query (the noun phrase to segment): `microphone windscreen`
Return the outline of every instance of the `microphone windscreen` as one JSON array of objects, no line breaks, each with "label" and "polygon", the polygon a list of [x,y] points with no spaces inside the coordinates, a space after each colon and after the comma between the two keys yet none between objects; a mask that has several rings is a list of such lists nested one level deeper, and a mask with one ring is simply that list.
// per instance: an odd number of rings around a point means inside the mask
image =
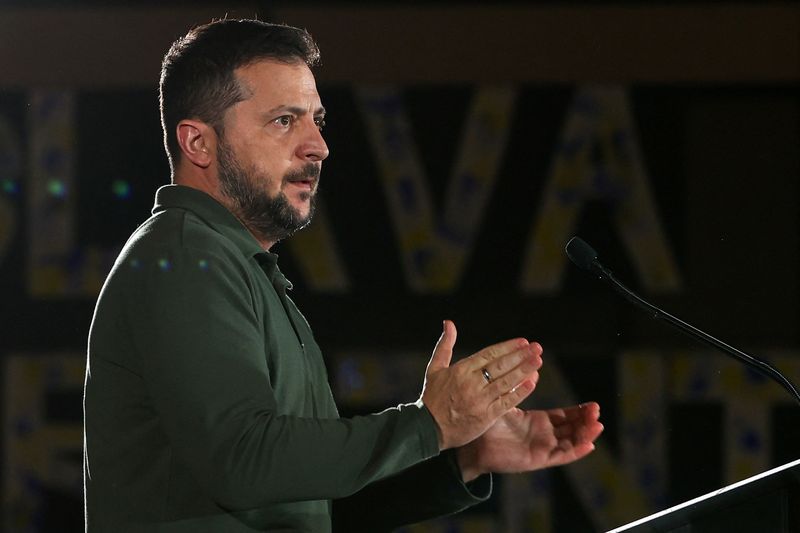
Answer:
[{"label": "microphone windscreen", "polygon": [[569,240],[565,248],[566,254],[572,262],[580,268],[591,272],[593,263],[597,258],[597,253],[593,248],[580,238],[576,236]]}]

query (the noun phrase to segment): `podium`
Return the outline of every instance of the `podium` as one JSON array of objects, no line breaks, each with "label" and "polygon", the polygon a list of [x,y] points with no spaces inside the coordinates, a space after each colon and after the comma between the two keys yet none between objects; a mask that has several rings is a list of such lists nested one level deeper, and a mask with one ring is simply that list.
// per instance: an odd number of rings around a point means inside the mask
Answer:
[{"label": "podium", "polygon": [[800,463],[799,459],[644,518],[612,530],[607,533],[727,533],[746,532],[795,533],[800,532]]}]

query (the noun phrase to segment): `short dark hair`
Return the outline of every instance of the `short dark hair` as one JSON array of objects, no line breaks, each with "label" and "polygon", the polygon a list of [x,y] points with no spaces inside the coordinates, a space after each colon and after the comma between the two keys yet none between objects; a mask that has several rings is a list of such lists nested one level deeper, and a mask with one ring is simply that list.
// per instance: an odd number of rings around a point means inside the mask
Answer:
[{"label": "short dark hair", "polygon": [[272,24],[256,20],[223,19],[196,27],[174,42],[163,59],[159,89],[161,117],[165,146],[173,173],[179,158],[180,150],[175,132],[178,123],[186,118],[198,119],[211,125],[219,135],[223,135],[223,116],[227,109],[247,96],[234,75],[236,69],[264,59],[270,59],[290,64],[303,61],[310,69],[319,63],[319,49],[307,30],[281,24]]}]

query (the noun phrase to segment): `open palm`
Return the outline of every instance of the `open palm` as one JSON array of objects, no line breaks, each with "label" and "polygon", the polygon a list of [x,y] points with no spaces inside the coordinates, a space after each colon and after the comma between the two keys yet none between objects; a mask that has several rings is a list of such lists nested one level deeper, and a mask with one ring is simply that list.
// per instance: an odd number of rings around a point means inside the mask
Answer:
[{"label": "open palm", "polygon": [[599,404],[592,402],[559,409],[525,411],[517,408],[513,409],[495,422],[482,436],[465,446],[461,453],[462,471],[476,469],[478,473],[490,472],[501,473],[525,472],[569,463],[585,456],[594,450],[594,441],[604,429],[599,420]]}]

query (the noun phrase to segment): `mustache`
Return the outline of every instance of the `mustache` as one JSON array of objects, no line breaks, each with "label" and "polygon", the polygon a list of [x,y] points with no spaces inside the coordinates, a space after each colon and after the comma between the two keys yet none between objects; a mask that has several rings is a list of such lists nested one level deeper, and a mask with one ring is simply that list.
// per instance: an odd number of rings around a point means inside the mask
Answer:
[{"label": "mustache", "polygon": [[318,180],[321,172],[321,166],[313,163],[309,163],[296,170],[287,172],[284,176],[283,181],[286,182],[306,180],[312,178]]}]

